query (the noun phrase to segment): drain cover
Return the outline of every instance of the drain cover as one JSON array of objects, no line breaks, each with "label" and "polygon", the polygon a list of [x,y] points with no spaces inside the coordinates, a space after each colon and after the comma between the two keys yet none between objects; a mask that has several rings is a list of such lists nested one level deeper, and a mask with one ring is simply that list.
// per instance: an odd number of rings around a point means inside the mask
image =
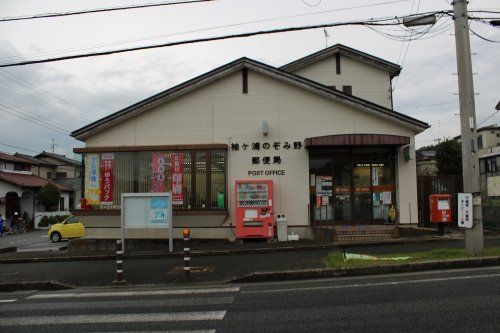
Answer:
[{"label": "drain cover", "polygon": [[[210,273],[214,271],[215,267],[213,266],[193,266],[195,267],[191,267],[190,272],[193,273]],[[168,273],[170,274],[183,273],[184,271],[184,267],[175,267]]]}]

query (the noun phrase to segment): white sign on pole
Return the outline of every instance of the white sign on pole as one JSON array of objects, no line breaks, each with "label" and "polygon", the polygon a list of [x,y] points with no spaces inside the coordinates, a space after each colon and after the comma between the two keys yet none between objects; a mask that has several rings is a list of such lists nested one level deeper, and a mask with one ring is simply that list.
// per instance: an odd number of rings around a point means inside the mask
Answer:
[{"label": "white sign on pole", "polygon": [[124,245],[125,229],[168,229],[169,247],[169,251],[173,253],[173,234],[172,211],[172,197],[171,193],[163,192],[156,192],[152,193],[123,193],[121,199],[121,237]]},{"label": "white sign on pole", "polygon": [[472,228],[473,224],[473,199],[471,193],[458,193],[458,226],[464,228]]}]

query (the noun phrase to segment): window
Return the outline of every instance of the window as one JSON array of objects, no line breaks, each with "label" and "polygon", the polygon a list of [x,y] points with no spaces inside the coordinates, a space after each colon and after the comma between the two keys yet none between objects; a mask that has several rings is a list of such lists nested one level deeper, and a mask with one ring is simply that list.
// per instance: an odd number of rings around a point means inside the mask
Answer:
[{"label": "window", "polygon": [[[173,192],[173,210],[216,210],[227,209],[226,178],[226,167],[227,151],[223,149],[202,149],[195,150],[129,152],[90,154],[99,158],[99,165],[94,166],[98,179],[103,182],[103,178],[101,165],[105,155],[113,160],[111,176],[112,181],[111,198],[107,200],[106,204],[92,205],[95,209],[119,209],[121,204],[121,193],[159,192]],[[86,163],[83,175],[87,185],[91,176]],[[102,188],[104,183],[98,185]]]},{"label": "window", "polygon": [[350,95],[352,95],[352,86],[350,85],[344,85],[346,86],[342,86],[342,90],[345,94]]},{"label": "window", "polygon": [[327,87],[331,88],[329,89],[336,90],[336,86],[334,85],[330,86]]},{"label": "window", "polygon": [[56,178],[67,178],[67,172],[56,172],[55,175]]},{"label": "window", "polygon": [[59,209],[60,211],[64,211],[65,209],[64,203],[65,203],[64,197],[60,197],[60,203],[59,201],[60,206]]},{"label": "window", "polygon": [[483,148],[483,136],[481,135],[479,135],[477,139],[478,148],[481,149]]},{"label": "window", "polygon": [[47,172],[47,179],[52,179],[52,172]]}]

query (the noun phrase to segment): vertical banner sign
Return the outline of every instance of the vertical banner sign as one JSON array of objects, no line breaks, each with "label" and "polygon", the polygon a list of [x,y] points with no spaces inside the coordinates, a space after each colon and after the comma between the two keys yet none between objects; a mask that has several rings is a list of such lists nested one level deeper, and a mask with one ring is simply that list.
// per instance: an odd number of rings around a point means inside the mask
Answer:
[{"label": "vertical banner sign", "polygon": [[177,205],[181,205],[184,203],[183,192],[183,171],[184,157],[183,153],[172,153],[171,162],[172,189],[172,204]]},{"label": "vertical banner sign", "polygon": [[85,197],[89,205],[100,205],[100,186],[99,163],[99,154],[89,154],[85,156],[85,165],[86,169],[85,180]]},{"label": "vertical banner sign", "polygon": [[100,196],[101,200],[101,204],[106,205],[113,205],[113,180],[114,174],[113,176],[114,162],[114,154],[109,153],[107,154],[102,154],[101,165],[101,181],[100,185],[101,191]]},{"label": "vertical banner sign", "polygon": [[158,152],[152,152],[152,171],[151,188],[151,192],[165,192],[165,154]]}]

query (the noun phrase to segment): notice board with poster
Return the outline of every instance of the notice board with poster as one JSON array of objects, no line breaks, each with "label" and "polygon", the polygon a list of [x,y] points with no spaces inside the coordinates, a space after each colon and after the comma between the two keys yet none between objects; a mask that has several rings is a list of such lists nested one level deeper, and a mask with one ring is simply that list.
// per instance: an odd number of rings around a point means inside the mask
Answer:
[{"label": "notice board with poster", "polygon": [[173,253],[173,234],[172,211],[172,194],[168,192],[158,192],[156,193],[123,193],[121,200],[121,238],[123,243],[125,240],[125,229],[168,229],[169,247],[169,251]]}]

